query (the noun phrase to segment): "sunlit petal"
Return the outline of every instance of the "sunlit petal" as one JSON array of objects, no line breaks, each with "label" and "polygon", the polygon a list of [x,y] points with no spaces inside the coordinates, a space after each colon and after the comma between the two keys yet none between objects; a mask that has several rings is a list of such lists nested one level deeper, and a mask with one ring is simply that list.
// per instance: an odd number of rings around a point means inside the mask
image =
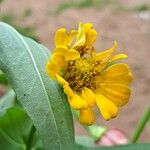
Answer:
[{"label": "sunlit petal", "polygon": [[47,74],[52,78],[56,78],[55,77],[58,72],[59,74],[60,68],[57,64],[52,62],[48,62],[46,65],[46,70]]},{"label": "sunlit petal", "polygon": [[118,47],[118,44],[115,40],[113,47],[103,52],[97,53],[96,55],[96,59],[101,60],[108,58]]},{"label": "sunlit petal", "polygon": [[75,93],[73,97],[69,97],[68,100],[72,108],[77,109],[78,110],[87,108],[88,104],[87,104],[86,100],[85,100],[78,95],[76,94]]},{"label": "sunlit petal", "polygon": [[118,107],[116,105],[103,95],[102,94],[98,94],[97,96],[96,94],[96,102],[101,114],[105,120],[110,120],[112,118],[116,117],[118,113]]},{"label": "sunlit petal", "polygon": [[101,74],[101,78],[104,83],[111,83],[122,84],[129,85],[131,83],[132,79],[133,78],[130,70],[127,64],[121,63],[116,63],[118,64],[114,64],[109,67]]},{"label": "sunlit petal", "polygon": [[81,109],[80,112],[79,120],[80,122],[81,123],[85,125],[92,125],[94,123],[95,119],[94,114],[91,108],[89,107],[85,109]]},{"label": "sunlit petal", "polygon": [[101,85],[101,90],[104,95],[114,103],[118,106],[120,107],[121,106],[125,105],[128,101],[131,93],[130,88],[124,85],[118,84],[105,84]]},{"label": "sunlit petal", "polygon": [[80,56],[79,52],[73,49],[70,49],[65,55],[65,59],[66,61],[75,60],[80,58]]},{"label": "sunlit petal", "polygon": [[94,106],[95,102],[95,94],[92,92],[93,91],[85,87],[82,91],[82,96],[85,100],[86,99],[87,102],[90,107]]},{"label": "sunlit petal", "polygon": [[62,45],[66,46],[70,46],[70,45],[74,39],[77,34],[77,31],[73,30],[72,30],[70,34],[67,34],[67,32],[65,28],[61,28],[56,32],[54,42],[55,40],[55,45],[56,47],[60,46],[64,46]]}]

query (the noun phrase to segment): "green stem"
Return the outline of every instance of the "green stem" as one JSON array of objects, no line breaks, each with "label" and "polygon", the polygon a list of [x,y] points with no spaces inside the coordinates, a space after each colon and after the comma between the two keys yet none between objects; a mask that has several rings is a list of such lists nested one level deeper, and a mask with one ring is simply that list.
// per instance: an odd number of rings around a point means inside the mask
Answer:
[{"label": "green stem", "polygon": [[148,107],[144,113],[142,117],[139,121],[135,130],[131,138],[130,142],[132,143],[136,143],[142,132],[147,122],[149,121],[150,117],[150,106],[148,106]]},{"label": "green stem", "polygon": [[99,140],[104,133],[106,132],[107,128],[100,126],[95,125],[89,126],[84,126],[83,124],[84,129],[86,130],[89,135],[95,142]]},{"label": "green stem", "polygon": [[34,126],[32,126],[28,137],[27,141],[26,145],[27,143],[27,147],[26,150],[31,150],[32,146],[32,144],[34,136],[36,130]]}]

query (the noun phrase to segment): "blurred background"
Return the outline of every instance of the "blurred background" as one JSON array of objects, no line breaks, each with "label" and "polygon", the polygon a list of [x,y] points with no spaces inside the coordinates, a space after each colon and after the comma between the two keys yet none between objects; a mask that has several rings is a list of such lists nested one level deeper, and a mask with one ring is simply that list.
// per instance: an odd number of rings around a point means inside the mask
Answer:
[{"label": "blurred background", "polygon": [[[98,33],[98,38],[95,44],[97,51],[101,51],[105,50],[109,48],[113,45],[114,40],[118,41],[119,45],[118,52],[122,52],[126,53],[130,57],[126,61],[130,66],[133,72],[134,77],[134,81],[132,85],[133,93],[131,98],[128,104],[120,110],[118,117],[107,122],[103,120],[97,112],[97,124],[100,125],[106,126],[109,128],[117,128],[121,130],[126,133],[129,138],[134,130],[139,119],[142,115],[145,109],[150,103],[150,65],[149,61],[150,57],[150,0],[54,0],[33,0],[29,1],[25,0],[0,0],[0,20],[8,23],[15,27],[20,33],[26,36],[30,37],[39,42],[45,45],[50,49],[53,50],[54,46],[53,40],[55,31],[60,27],[64,27],[70,30],[73,28],[77,28],[79,22],[84,22],[82,23],[90,22],[94,25]],[[150,142],[150,125],[147,125],[139,141],[141,143]],[[81,125],[76,122],[76,134],[86,134]],[[1,90],[1,94],[5,91]]]}]

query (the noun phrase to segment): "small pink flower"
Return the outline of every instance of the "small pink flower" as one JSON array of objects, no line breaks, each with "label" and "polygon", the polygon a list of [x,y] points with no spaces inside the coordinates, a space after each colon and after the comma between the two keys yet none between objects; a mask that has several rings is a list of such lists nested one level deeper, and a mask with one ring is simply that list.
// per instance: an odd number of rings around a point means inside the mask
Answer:
[{"label": "small pink flower", "polygon": [[115,145],[128,144],[129,142],[128,137],[125,135],[126,134],[121,131],[115,128],[111,128],[113,129],[108,130],[101,138],[97,143],[98,146],[111,146]]}]

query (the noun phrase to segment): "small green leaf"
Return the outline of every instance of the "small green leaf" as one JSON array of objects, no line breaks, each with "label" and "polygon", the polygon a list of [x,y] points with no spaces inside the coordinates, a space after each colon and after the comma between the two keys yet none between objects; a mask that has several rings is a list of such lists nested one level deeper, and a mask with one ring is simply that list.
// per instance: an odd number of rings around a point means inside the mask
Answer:
[{"label": "small green leaf", "polygon": [[89,147],[78,145],[76,145],[76,150],[149,150],[150,148],[150,144],[131,144],[127,145],[121,145],[110,147],[106,146],[108,147],[101,146],[103,147]]},{"label": "small green leaf", "polygon": [[15,104],[15,100],[16,98],[15,94],[13,90],[10,90],[6,95],[1,98],[0,99],[0,116],[1,116],[5,113],[7,109],[11,107]]},{"label": "small green leaf", "polygon": [[100,139],[102,135],[106,132],[106,128],[101,126],[93,125],[91,126],[85,126],[86,129],[90,135],[93,140],[96,141]]},{"label": "small green leaf", "polygon": [[4,73],[0,70],[0,84],[4,85],[8,85],[8,81]]},{"label": "small green leaf", "polygon": [[[9,109],[8,109],[6,113],[0,119],[0,148],[3,150],[27,150],[27,144],[28,136],[30,132],[32,126],[32,122],[31,121],[27,115],[21,108],[13,107]],[[31,143],[32,145],[30,146],[36,150],[36,148],[37,148],[35,143]],[[34,136],[32,140],[33,142],[35,137],[37,140],[37,136]],[[40,143],[38,148],[41,148],[41,144]],[[39,140],[38,138],[37,142]]]},{"label": "small green leaf", "polygon": [[84,146],[95,147],[96,146],[93,140],[94,139],[89,138],[91,137],[85,136],[76,136],[75,139],[76,143]]}]

